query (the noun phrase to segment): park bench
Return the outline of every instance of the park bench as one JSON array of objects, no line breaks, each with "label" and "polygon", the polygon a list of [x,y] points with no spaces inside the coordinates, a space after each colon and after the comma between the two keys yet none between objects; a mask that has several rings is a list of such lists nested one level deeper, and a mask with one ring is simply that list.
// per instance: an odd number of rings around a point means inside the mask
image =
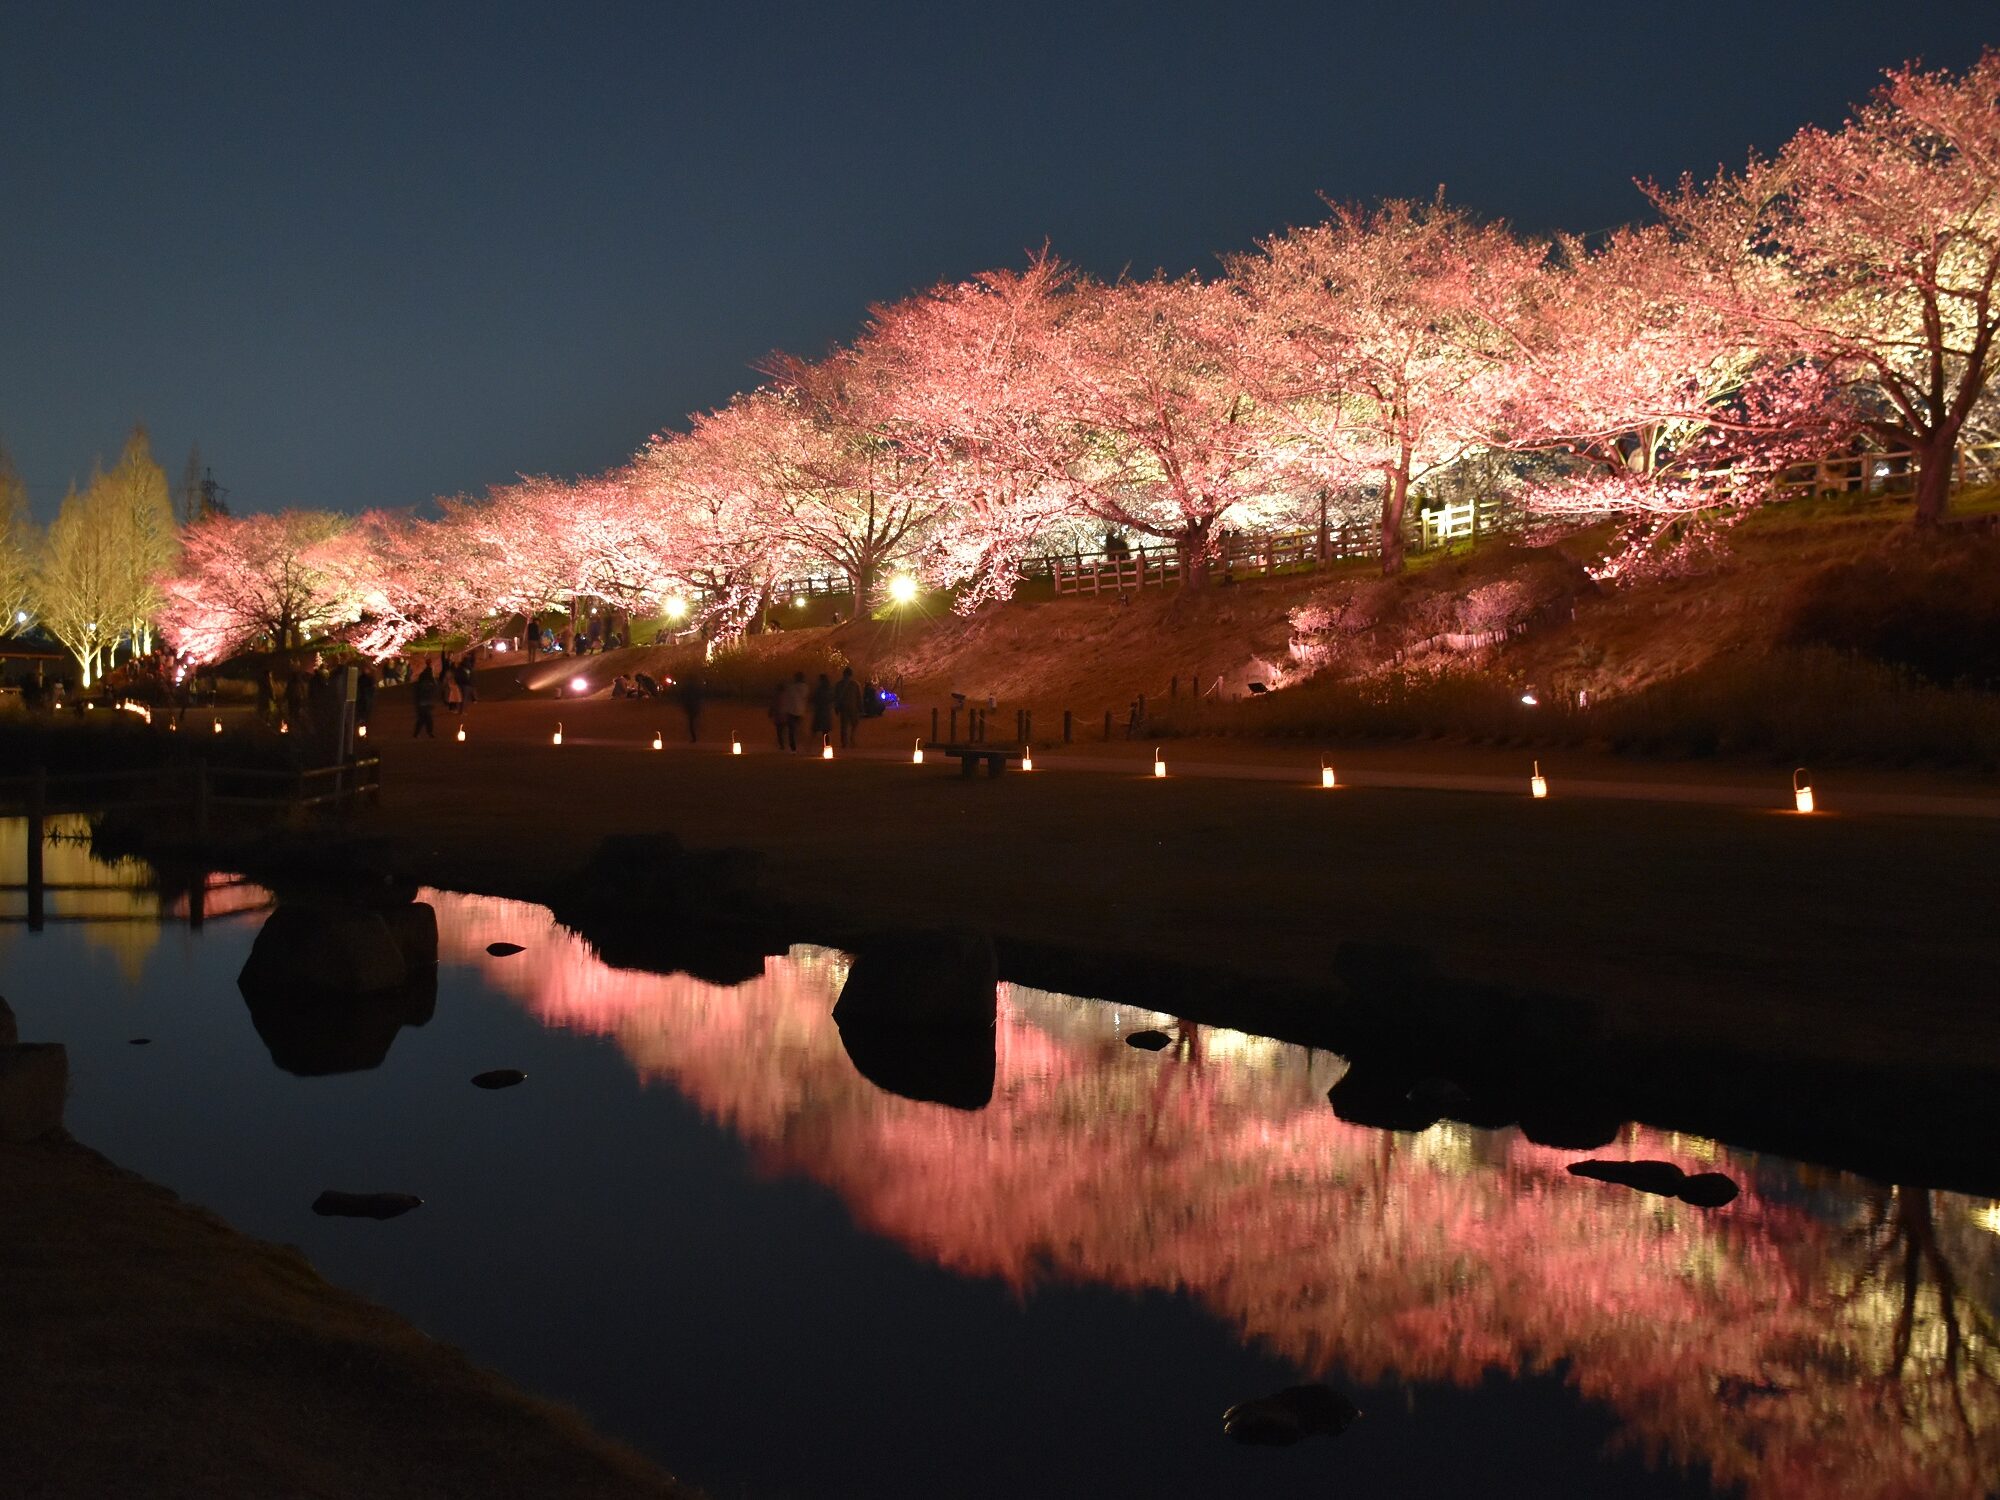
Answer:
[{"label": "park bench", "polygon": [[1008,762],[1022,760],[1022,748],[1017,745],[998,744],[990,742],[931,743],[925,747],[926,753],[943,757],[956,756],[960,762],[961,774],[965,777],[973,777],[978,762],[985,762],[989,777],[997,777],[1002,774]]}]

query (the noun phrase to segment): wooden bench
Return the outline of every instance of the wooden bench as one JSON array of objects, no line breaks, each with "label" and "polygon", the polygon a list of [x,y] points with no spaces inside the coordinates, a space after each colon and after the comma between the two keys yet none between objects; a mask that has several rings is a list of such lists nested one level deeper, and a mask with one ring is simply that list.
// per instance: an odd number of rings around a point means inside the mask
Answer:
[{"label": "wooden bench", "polygon": [[1002,743],[986,742],[933,743],[925,746],[926,755],[953,756],[959,757],[962,776],[969,778],[974,775],[978,762],[985,762],[989,777],[1000,777],[1009,761],[1020,761],[1023,748]]}]

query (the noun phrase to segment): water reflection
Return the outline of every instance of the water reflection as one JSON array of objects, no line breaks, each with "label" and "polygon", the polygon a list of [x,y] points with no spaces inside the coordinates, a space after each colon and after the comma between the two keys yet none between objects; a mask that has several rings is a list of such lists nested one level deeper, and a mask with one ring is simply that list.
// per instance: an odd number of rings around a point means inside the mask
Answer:
[{"label": "water reflection", "polygon": [[[43,922],[75,925],[87,943],[111,955],[127,983],[137,984],[164,927],[203,922],[268,909],[270,893],[235,876],[213,872],[190,873],[178,878],[137,859],[106,863],[91,853],[90,819],[79,813],[49,816],[43,850]],[[0,944],[26,923],[30,909],[25,818],[0,818]]]},{"label": "water reflection", "polygon": [[[1619,1418],[1622,1444],[1756,1497],[1981,1497],[2000,1466],[2000,1337],[1996,1336],[2000,1209],[1952,1194],[1897,1189],[1633,1127],[1616,1151],[1728,1172],[1746,1186],[1737,1203],[1714,1212],[1569,1177],[1570,1153],[1533,1146],[1517,1134],[1444,1124],[1405,1138],[1338,1121],[1324,1099],[1341,1060],[1237,1033],[1003,984],[991,1105],[973,1114],[886,1094],[856,1072],[829,1017],[846,965],[833,951],[798,946],[737,987],[607,968],[540,907],[434,891],[443,960],[469,965],[549,1025],[613,1037],[642,1080],[668,1083],[752,1145],[769,1171],[802,1174],[835,1188],[860,1224],[966,1276],[997,1277],[1025,1293],[1041,1282],[1075,1282],[1189,1294],[1249,1339],[1319,1376],[1371,1384],[1393,1377],[1473,1386],[1495,1370],[1514,1376],[1554,1370]],[[1150,1026],[1175,1034],[1166,1052],[1135,1053],[1121,1037]],[[498,939],[526,950],[500,959],[483,951]]]}]

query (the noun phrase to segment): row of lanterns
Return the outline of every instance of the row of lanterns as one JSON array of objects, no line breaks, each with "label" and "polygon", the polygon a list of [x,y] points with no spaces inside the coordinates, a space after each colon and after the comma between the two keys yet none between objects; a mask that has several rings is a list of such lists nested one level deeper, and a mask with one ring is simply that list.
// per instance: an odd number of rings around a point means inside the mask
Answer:
[{"label": "row of lanterns", "polygon": [[[1804,767],[1795,770],[1792,783],[1795,810],[1800,813],[1815,812],[1814,792]],[[1531,799],[1542,800],[1549,796],[1549,784],[1536,759],[1532,764],[1529,788]],[[1323,789],[1335,789],[1338,785],[1335,767],[1322,760],[1319,784]],[[1153,778],[1164,779],[1168,774],[1162,748],[1156,746],[1152,764]],[[914,741],[911,762],[917,766],[926,763],[922,738]],[[1024,745],[1021,754],[1021,769],[1027,772],[1034,769],[1031,747]],[[819,758],[829,761],[835,759],[834,748],[824,735]],[[657,730],[651,741],[651,748],[656,751],[664,750],[664,735]],[[732,756],[742,756],[743,749],[740,739],[732,735],[730,749]],[[562,726],[559,721],[552,737],[552,744],[559,747],[563,742]],[[467,739],[462,725],[455,736],[460,743]],[[214,728],[219,734],[221,727],[218,719]],[[363,726],[360,731],[364,736],[367,728]]]}]

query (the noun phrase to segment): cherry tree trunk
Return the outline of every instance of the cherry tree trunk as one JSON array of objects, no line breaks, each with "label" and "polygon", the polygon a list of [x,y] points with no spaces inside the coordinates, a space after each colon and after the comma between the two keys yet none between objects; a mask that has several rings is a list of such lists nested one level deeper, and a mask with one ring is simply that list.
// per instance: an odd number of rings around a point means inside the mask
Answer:
[{"label": "cherry tree trunk", "polygon": [[1920,527],[1935,526],[1943,519],[1948,508],[1956,450],[1956,431],[1938,433],[1918,451],[1914,522]]},{"label": "cherry tree trunk", "polygon": [[1385,576],[1399,573],[1404,569],[1405,551],[1403,524],[1408,498],[1408,475],[1398,471],[1390,480],[1385,489],[1380,528],[1381,571]]},{"label": "cherry tree trunk", "polygon": [[1211,579],[1213,571],[1211,545],[1212,519],[1190,525],[1176,540],[1176,547],[1181,566],[1183,586],[1192,589],[1205,587]]}]

